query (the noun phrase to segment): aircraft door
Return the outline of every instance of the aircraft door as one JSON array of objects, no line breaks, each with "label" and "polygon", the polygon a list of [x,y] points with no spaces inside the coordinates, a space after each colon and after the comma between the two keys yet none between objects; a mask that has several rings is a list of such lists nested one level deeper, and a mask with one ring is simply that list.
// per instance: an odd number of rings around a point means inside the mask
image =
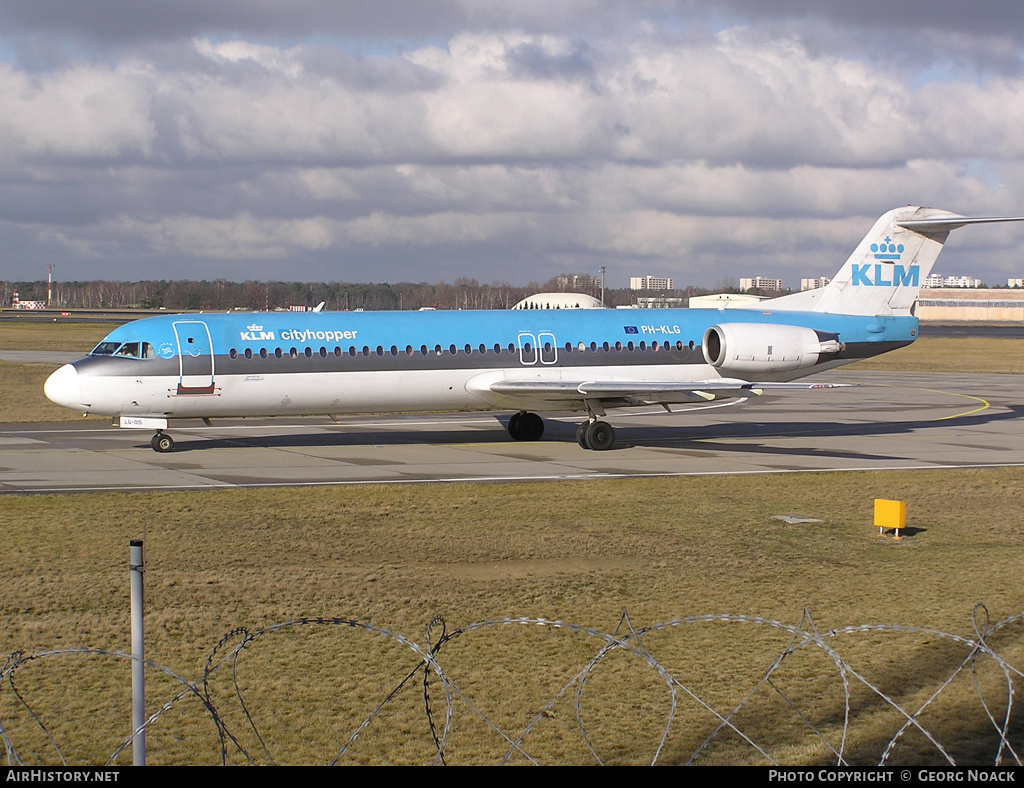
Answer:
[{"label": "aircraft door", "polygon": [[537,347],[537,340],[533,334],[520,332],[518,336],[518,343],[520,360],[522,365],[532,365],[536,364],[538,356]]},{"label": "aircraft door", "polygon": [[174,321],[173,326],[177,340],[179,361],[179,374],[178,393],[187,394],[212,393],[214,388],[214,359],[212,341],[207,324],[202,321]]},{"label": "aircraft door", "polygon": [[553,334],[549,332],[540,332],[537,337],[541,363],[548,365],[555,364],[557,360],[557,343]]}]

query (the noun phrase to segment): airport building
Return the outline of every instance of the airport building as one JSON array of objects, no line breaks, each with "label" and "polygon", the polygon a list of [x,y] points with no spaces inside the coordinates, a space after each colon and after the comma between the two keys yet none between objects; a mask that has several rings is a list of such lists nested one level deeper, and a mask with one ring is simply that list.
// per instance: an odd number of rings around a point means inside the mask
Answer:
[{"label": "airport building", "polygon": [[1024,290],[1016,289],[945,288],[921,291],[916,311],[917,316],[924,322],[930,321],[939,322],[962,321],[985,322],[1024,322]]},{"label": "airport building", "polygon": [[801,279],[801,291],[805,291],[809,290],[818,289],[827,285],[831,282],[831,277],[820,277],[818,278],[807,278]]},{"label": "airport building", "polygon": [[980,280],[972,277],[961,275],[956,275],[946,276],[932,272],[921,284],[922,289],[955,288],[980,288],[983,284]]},{"label": "airport building", "polygon": [[674,280],[671,278],[661,278],[648,275],[647,276],[635,277],[630,277],[630,290],[669,290],[674,289]]},{"label": "airport building", "polygon": [[781,292],[783,289],[783,280],[757,276],[752,278],[740,278],[739,283],[739,289],[744,292],[753,289],[757,289],[766,292]]}]

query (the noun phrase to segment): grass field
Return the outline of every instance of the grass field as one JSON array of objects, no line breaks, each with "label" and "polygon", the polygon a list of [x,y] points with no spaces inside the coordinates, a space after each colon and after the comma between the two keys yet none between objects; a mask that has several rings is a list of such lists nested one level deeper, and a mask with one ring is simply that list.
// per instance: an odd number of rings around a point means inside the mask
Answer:
[{"label": "grass field", "polygon": [[[705,612],[761,616],[796,625],[806,607],[820,633],[847,625],[882,623],[911,625],[972,637],[971,608],[983,601],[994,620],[1023,611],[1024,472],[1004,469],[502,484],[364,487],[0,497],[0,653],[82,647],[128,650],[128,539],[146,539],[147,657],[194,681],[223,634],[308,616],[351,618],[426,644],[431,617],[444,616],[449,631],[477,621],[514,617],[558,619],[614,633],[624,610],[637,628]],[[248,727],[227,665],[212,676],[209,692],[231,733],[261,763],[328,763],[358,726],[418,662],[408,647],[363,628],[310,623],[260,637],[242,651],[233,675],[270,755]],[[495,625],[461,634],[441,649],[437,659],[460,691],[446,754],[449,763],[497,763],[509,748],[473,710],[514,735],[523,730],[603,645],[594,635],[536,625]],[[128,666],[113,658],[69,656],[32,661],[15,672],[15,686],[75,763],[101,763],[128,733]],[[737,726],[783,764],[828,764],[836,759],[801,720],[797,710],[838,747],[844,714],[843,681],[828,653],[797,648],[734,718]],[[737,707],[787,647],[788,634],[762,625],[702,622],[645,634],[644,648],[690,690],[723,713]],[[608,763],[647,763],[656,749],[671,703],[663,681],[641,658],[619,651],[597,665],[578,702],[589,740]],[[965,650],[928,632],[861,632],[828,639],[847,665],[914,712],[968,656]],[[430,763],[435,752],[424,710],[422,676],[417,676],[360,735],[340,759],[342,763]],[[998,740],[978,701],[972,675],[962,674],[925,708],[919,720],[960,763],[993,763]],[[196,700],[181,702],[149,730],[150,763],[217,763],[219,733]],[[846,753],[852,763],[875,763],[904,720],[848,673],[851,687]],[[592,763],[577,727],[575,689],[553,704],[522,745],[543,763]],[[659,763],[685,763],[717,725],[713,716],[683,692]],[[0,688],[0,720],[27,763],[53,763],[57,756],[7,684]],[[921,341],[884,362],[970,371],[974,350],[953,358],[942,340]],[[899,542],[871,526],[874,497],[906,499],[912,534]],[[766,763],[765,759],[735,733],[725,732],[702,751],[697,763]],[[911,729],[895,748],[890,764],[943,762],[921,733]],[[991,645],[1017,669],[1024,667],[1024,630],[1019,622],[992,636]],[[1007,685],[984,658],[978,662],[977,687],[997,718]],[[172,682],[148,671],[150,710],[178,692]],[[1012,363],[1019,342],[986,341],[987,363]],[[1024,721],[1015,706],[1009,736],[1019,754],[1024,748]],[[436,723],[443,723],[443,691],[436,681],[429,690]],[[817,518],[820,524],[789,525],[771,518],[786,512]],[[232,744],[228,762],[245,761]]]}]

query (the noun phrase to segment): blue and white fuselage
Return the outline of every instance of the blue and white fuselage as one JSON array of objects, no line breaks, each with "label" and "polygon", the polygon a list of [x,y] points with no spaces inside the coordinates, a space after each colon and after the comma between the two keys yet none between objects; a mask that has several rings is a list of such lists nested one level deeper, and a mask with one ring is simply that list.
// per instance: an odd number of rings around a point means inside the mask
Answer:
[{"label": "blue and white fuselage", "polygon": [[157,316],[133,322],[116,329],[87,356],[56,371],[45,384],[48,398],[78,411],[118,416],[122,425],[156,429],[153,447],[164,452],[174,445],[163,432],[172,419],[374,412],[515,410],[509,429],[514,438],[540,438],[544,423],[531,411],[556,409],[588,412],[578,436],[581,447],[610,448],[615,434],[599,417],[610,407],[705,400],[791,386],[797,378],[910,344],[917,337],[918,321],[911,313],[919,283],[926,275],[950,229],[972,221],[946,212],[908,208],[886,213],[828,287],[762,302],[757,308],[642,310],[559,310],[300,313],[243,313]]}]

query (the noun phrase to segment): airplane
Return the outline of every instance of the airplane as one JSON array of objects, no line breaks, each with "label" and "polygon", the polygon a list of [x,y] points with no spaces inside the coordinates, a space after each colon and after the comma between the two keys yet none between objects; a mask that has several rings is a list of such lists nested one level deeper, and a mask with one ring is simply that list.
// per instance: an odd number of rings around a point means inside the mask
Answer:
[{"label": "airplane", "polygon": [[513,439],[533,442],[543,436],[544,422],[536,411],[565,410],[587,413],[575,436],[581,448],[602,451],[614,447],[615,431],[603,418],[611,408],[675,404],[759,395],[767,390],[829,388],[839,384],[797,382],[800,378],[909,345],[919,334],[914,310],[921,282],[927,277],[950,231],[969,224],[1024,221],[1024,217],[967,217],[932,208],[904,207],[883,214],[827,286],[742,306],[712,309],[446,311],[186,314],[147,317],[116,328],[86,356],[53,372],[44,384],[47,398],[73,410],[112,416],[120,427],[155,431],[150,444],[156,452],[172,452],[175,443],[167,431],[172,420],[291,415],[337,415],[363,412],[514,411],[506,428]]}]

